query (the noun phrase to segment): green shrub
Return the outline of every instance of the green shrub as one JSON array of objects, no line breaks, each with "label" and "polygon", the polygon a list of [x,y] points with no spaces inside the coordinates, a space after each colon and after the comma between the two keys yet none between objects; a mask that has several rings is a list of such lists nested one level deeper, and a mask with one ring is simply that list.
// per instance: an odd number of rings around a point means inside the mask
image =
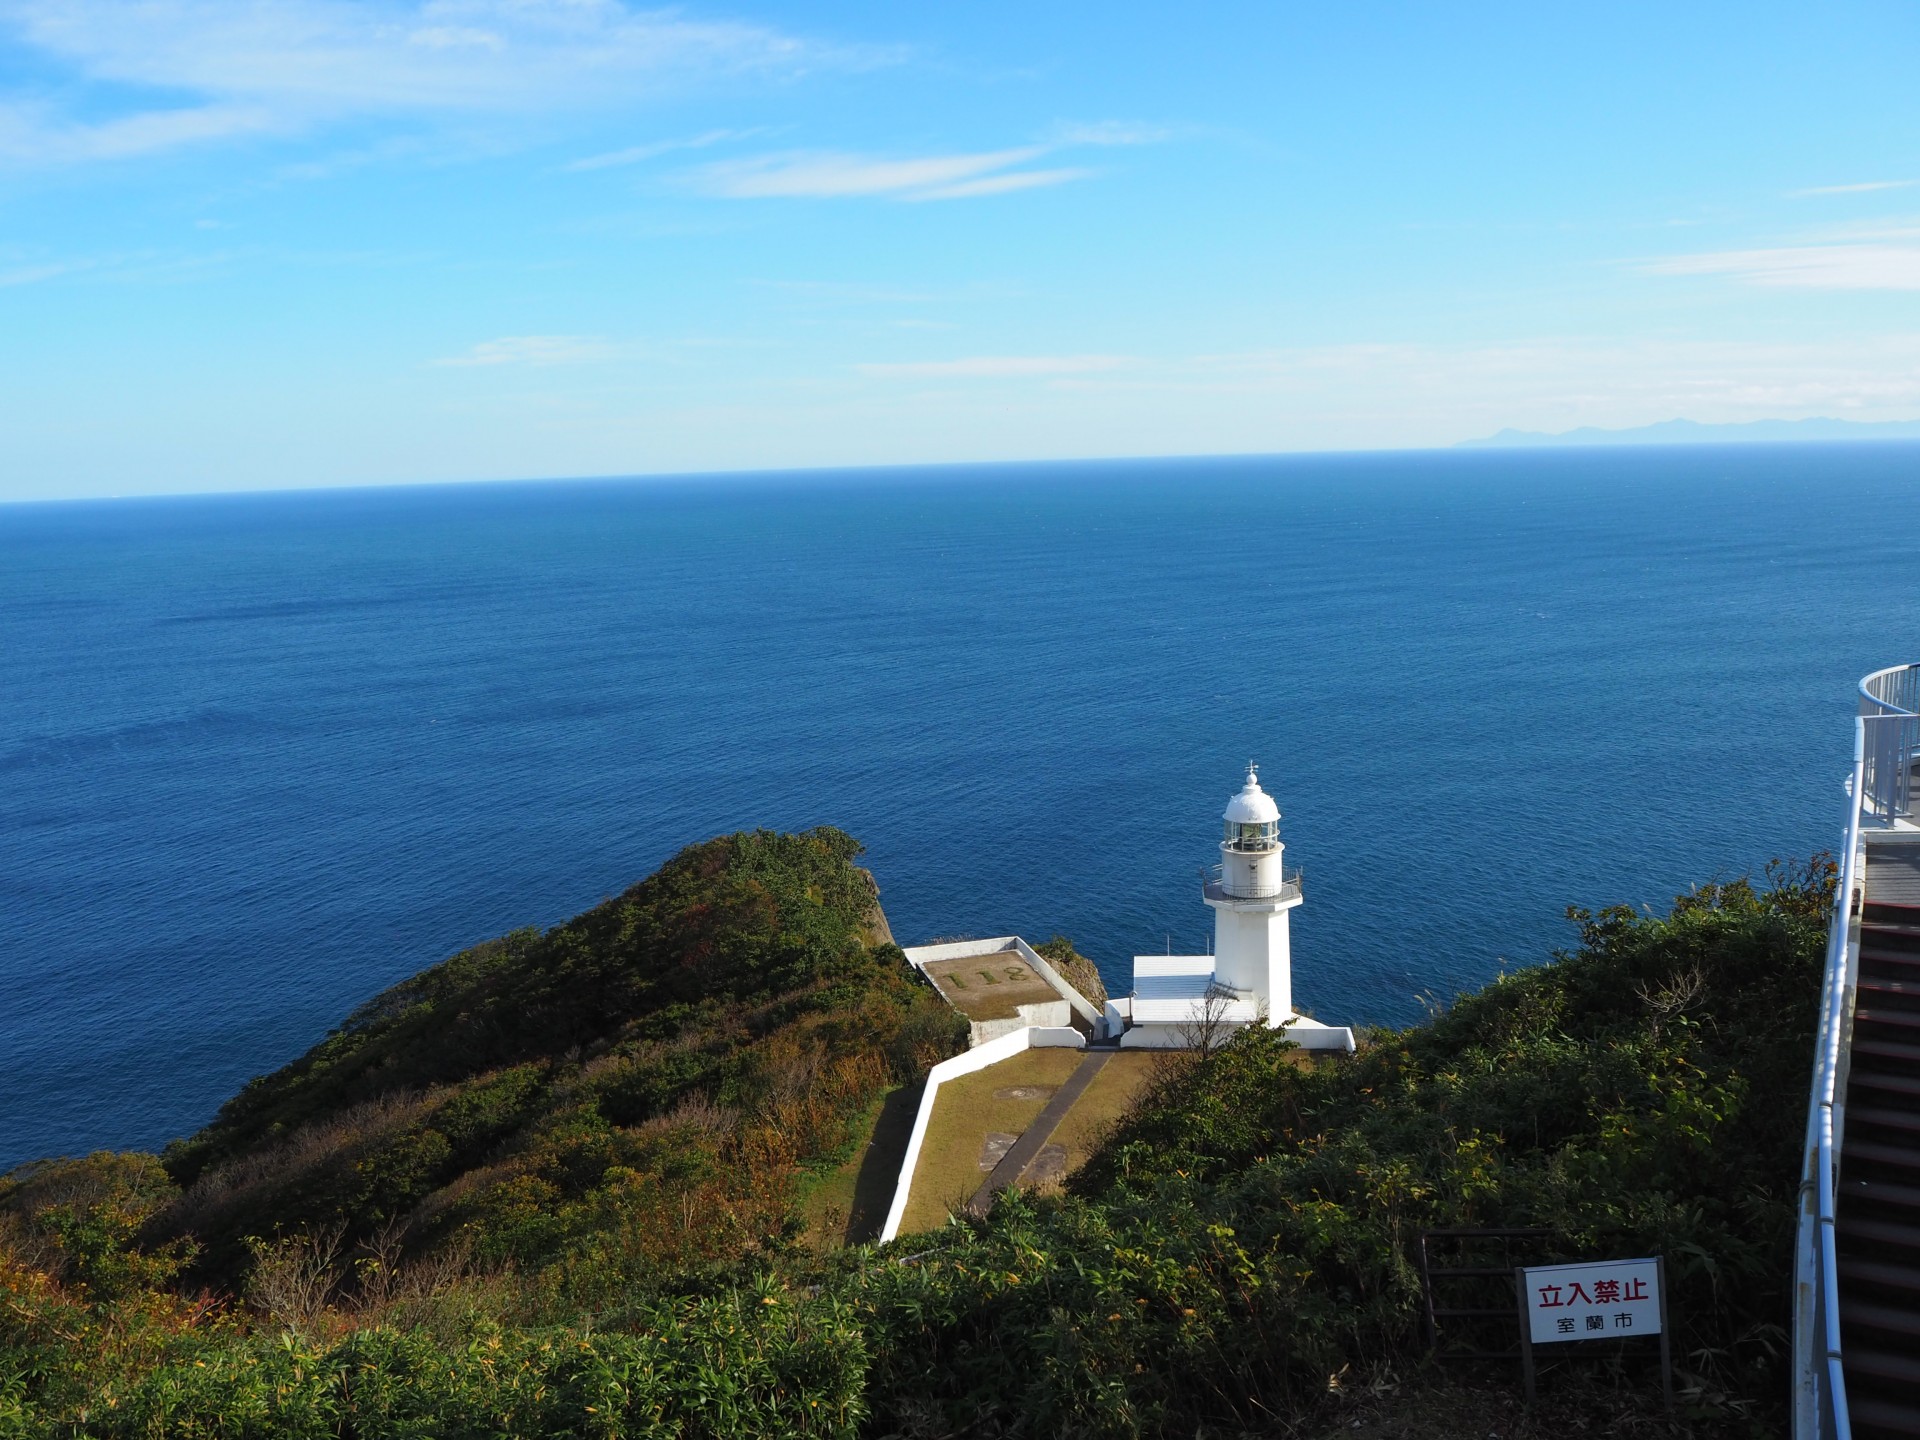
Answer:
[{"label": "green shrub", "polygon": [[[1297,1432],[1326,1402],[1330,1385],[1391,1373],[1417,1386],[1423,1350],[1415,1238],[1423,1228],[1539,1225],[1565,1257],[1659,1252],[1667,1256],[1686,1419],[1695,1434],[1777,1433],[1782,1420],[1801,1097],[1804,1094],[1833,870],[1824,862],[1678,900],[1668,916],[1574,912],[1581,946],[1400,1032],[1374,1032],[1358,1055],[1308,1067],[1280,1035],[1252,1030],[1187,1065],[1171,1067],[1071,1185],[1053,1200],[1010,1195],[984,1221],[820,1259],[795,1243],[794,1177],[846,1144],[847,1120],[958,1041],[951,1013],[858,927],[865,891],[840,842],[747,837],[693,849],[669,867],[682,889],[651,910],[644,884],[560,943],[528,935],[457,958],[280,1079],[259,1086],[199,1151],[259,1158],[271,1179],[223,1212],[203,1194],[214,1166],[182,1197],[150,1157],[100,1156],[32,1167],[0,1183],[0,1436],[980,1436],[1147,1437]],[[511,1054],[504,1037],[475,1057],[483,1068],[452,1076],[443,1062],[392,1050],[420,1017],[612,965],[598,946],[634,943],[674,914],[699,942],[681,935],[609,987],[667,997],[601,1020],[599,1038],[560,1055]],[[256,1213],[254,1303],[247,1308],[184,1286],[181,1218],[201,1213]],[[422,1088],[292,1123],[330,1094],[413,1068]],[[397,1259],[351,1227],[412,1204],[413,1260]],[[334,1211],[333,1228],[297,1228],[289,1216]],[[702,884],[727,902],[688,919]]]}]

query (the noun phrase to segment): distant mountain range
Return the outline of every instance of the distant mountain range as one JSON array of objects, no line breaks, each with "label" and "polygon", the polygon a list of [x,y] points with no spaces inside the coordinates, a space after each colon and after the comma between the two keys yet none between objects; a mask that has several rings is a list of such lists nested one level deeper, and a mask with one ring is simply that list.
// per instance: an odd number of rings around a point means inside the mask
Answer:
[{"label": "distant mountain range", "polygon": [[1556,434],[1506,428],[1491,436],[1460,442],[1456,448],[1554,446],[1647,445],[1856,441],[1920,439],[1920,421],[1860,422],[1828,418],[1794,420],[1775,419],[1713,425],[1678,418],[1634,428],[1608,429],[1588,426]]}]

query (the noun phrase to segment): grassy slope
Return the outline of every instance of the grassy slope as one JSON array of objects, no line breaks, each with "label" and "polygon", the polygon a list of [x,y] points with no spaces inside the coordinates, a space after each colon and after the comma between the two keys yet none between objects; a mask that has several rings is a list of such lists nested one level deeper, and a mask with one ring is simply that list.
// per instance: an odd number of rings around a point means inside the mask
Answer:
[{"label": "grassy slope", "polygon": [[1078,1171],[1105,1142],[1166,1065],[1163,1057],[1149,1052],[1124,1051],[1113,1056],[1065,1116],[1050,1140],[1066,1149],[1068,1174]]},{"label": "grassy slope", "polygon": [[155,1221],[156,1231],[201,1245],[200,1276],[231,1280],[247,1260],[246,1237],[339,1226],[348,1248],[403,1227],[411,1254],[460,1245],[486,1262],[538,1266],[577,1260],[584,1249],[615,1270],[735,1254],[777,1239],[791,1212],[802,1165],[846,1146],[849,1119],[958,1043],[952,1019],[888,946],[866,943],[875,892],[849,837],[827,829],[796,836],[740,834],[693,846],[626,893],[548,932],[521,931],[449,959],[377,997],[300,1060],[247,1086],[207,1128],[164,1158],[184,1194]]},{"label": "grassy slope", "polygon": [[800,1202],[810,1245],[821,1253],[846,1245],[869,1243],[879,1235],[892,1201],[924,1086],[918,1083],[890,1088],[853,1123],[844,1157],[817,1165],[804,1186]]},{"label": "grassy slope", "polygon": [[[1031,1126],[1058,1087],[1070,1077],[1083,1058],[1081,1051],[1066,1049],[1034,1049],[1018,1053],[994,1065],[947,1081],[939,1088],[912,1183],[901,1234],[913,1234],[943,1225],[950,1213],[963,1208],[991,1173],[980,1164],[989,1132],[1018,1136]],[[1029,1098],[1000,1098],[996,1091],[1031,1087],[1042,1092]]]}]

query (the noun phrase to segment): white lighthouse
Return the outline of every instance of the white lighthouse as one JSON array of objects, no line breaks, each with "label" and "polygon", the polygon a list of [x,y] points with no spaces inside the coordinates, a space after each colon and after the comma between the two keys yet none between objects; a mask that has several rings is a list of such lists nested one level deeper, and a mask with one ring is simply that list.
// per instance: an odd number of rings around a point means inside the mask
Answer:
[{"label": "white lighthouse", "polygon": [[1135,956],[1133,994],[1107,1002],[1106,1027],[1127,1048],[1189,1048],[1213,1045],[1233,1030],[1253,1024],[1285,1029],[1303,1049],[1352,1051],[1354,1043],[1350,1028],[1325,1025],[1301,1015],[1295,1008],[1291,981],[1290,914],[1303,900],[1300,876],[1284,869],[1278,804],[1259,784],[1257,766],[1249,764],[1243,788],[1230,799],[1224,812],[1219,864],[1202,881],[1202,899],[1215,913],[1214,954]]},{"label": "white lighthouse", "polygon": [[1215,911],[1215,985],[1235,998],[1248,1000],[1269,1026],[1282,1026],[1294,1019],[1291,985],[1289,915],[1303,900],[1298,874],[1288,877],[1282,863],[1284,847],[1278,836],[1279,808],[1260,786],[1256,766],[1250,763],[1243,788],[1230,799],[1225,811],[1220,863],[1213,877],[1203,882],[1203,899]]}]

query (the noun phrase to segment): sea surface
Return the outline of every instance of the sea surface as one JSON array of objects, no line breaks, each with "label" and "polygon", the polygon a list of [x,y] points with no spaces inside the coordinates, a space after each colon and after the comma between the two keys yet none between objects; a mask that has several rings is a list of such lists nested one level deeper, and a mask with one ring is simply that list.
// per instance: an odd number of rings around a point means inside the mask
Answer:
[{"label": "sea surface", "polygon": [[443,487],[0,506],[0,1167],[46,1154],[162,1144],[199,1126],[248,1078],[287,1062],[373,993],[461,948],[519,925],[555,923],[628,886],[686,843],[735,828],[840,825],[862,839],[899,939],[1068,934],[1121,989],[1135,953],[1204,949],[1210,923],[1196,880],[1249,758],[1281,804],[1288,862],[1304,868],[1307,902],[1295,916],[1296,996],[1324,1021],[1393,1024],[1574,940],[1566,905],[1642,904],[1836,843],[1857,678],[1920,652],[1920,444],[1387,455],[955,468],[685,480]]}]

